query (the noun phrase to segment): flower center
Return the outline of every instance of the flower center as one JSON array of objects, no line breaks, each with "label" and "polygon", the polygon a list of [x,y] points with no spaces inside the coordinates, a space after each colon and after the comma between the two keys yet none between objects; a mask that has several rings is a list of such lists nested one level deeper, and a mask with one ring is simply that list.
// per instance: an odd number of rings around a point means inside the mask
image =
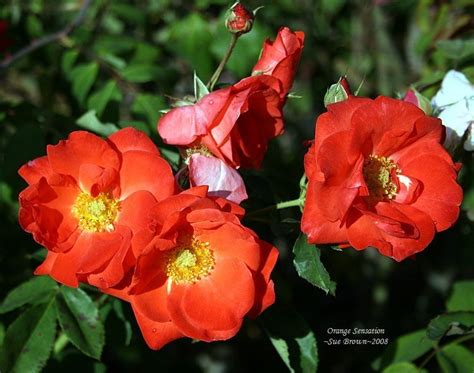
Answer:
[{"label": "flower center", "polygon": [[82,230],[90,232],[101,232],[113,230],[113,224],[117,218],[120,209],[120,205],[119,201],[114,199],[108,193],[101,193],[95,197],[94,197],[87,193],[81,192],[74,202],[72,209],[72,213],[78,221],[79,226]]},{"label": "flower center", "polygon": [[185,155],[184,160],[185,158],[185,163],[188,164],[189,162],[189,158],[194,154],[198,154],[203,155],[207,157],[212,157],[213,155],[209,149],[204,145],[200,144],[202,145],[197,145],[192,147],[185,150]]},{"label": "flower center", "polygon": [[194,283],[208,276],[212,271],[214,267],[215,261],[212,250],[209,247],[209,243],[193,239],[189,246],[177,249],[171,252],[166,268],[166,274],[175,284],[187,284]]},{"label": "flower center", "polygon": [[363,171],[363,175],[371,196],[381,200],[384,199],[394,199],[398,191],[398,186],[393,180],[401,171],[393,161],[383,156],[371,155],[364,162]]}]

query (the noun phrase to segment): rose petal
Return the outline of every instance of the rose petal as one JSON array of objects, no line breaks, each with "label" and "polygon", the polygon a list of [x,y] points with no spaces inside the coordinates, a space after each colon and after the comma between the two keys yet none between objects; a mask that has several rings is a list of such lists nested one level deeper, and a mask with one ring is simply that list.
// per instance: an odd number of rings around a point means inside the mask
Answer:
[{"label": "rose petal", "polygon": [[239,203],[248,198],[243,180],[238,172],[234,169],[228,166],[220,159],[213,157],[209,157],[198,154],[193,154],[190,159],[189,164],[189,177],[191,186],[205,185],[209,185],[208,194],[214,196],[225,198],[235,203]]}]

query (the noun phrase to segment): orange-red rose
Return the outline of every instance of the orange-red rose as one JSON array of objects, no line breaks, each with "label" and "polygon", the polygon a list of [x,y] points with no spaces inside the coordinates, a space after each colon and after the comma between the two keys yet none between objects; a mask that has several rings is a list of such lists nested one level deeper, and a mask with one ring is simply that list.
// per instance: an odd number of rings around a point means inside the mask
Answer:
[{"label": "orange-red rose", "polygon": [[301,56],[304,44],[304,33],[300,31],[293,32],[288,27],[284,27],[279,30],[277,37],[274,41],[266,40],[264,44],[261,56],[253,69],[253,74],[262,74],[271,75],[282,82],[280,93],[282,98],[286,96],[292,86],[294,78]]},{"label": "orange-red rose", "polygon": [[283,123],[280,98],[278,92],[281,83],[273,77],[261,75],[247,78],[230,87],[217,90],[205,96],[197,104],[175,108],[163,116],[158,123],[158,131],[165,143],[186,148],[204,149],[233,167],[251,167],[258,168],[262,161],[270,139],[283,133]]},{"label": "orange-red rose", "polygon": [[374,100],[350,97],[349,99],[328,106],[328,112],[317,118],[315,140],[305,158],[305,170],[309,180],[307,195],[301,227],[312,243],[348,245],[360,250],[371,246],[377,248],[380,253],[399,261],[423,250],[433,240],[434,234],[450,227],[457,219],[462,198],[462,190],[456,181],[458,168],[441,145],[444,134],[444,128],[438,119],[427,116],[422,110],[409,103],[381,96]]},{"label": "orange-red rose", "polygon": [[196,187],[157,203],[151,214],[153,221],[147,234],[142,234],[140,240],[149,243],[138,258],[135,272],[130,286],[122,290],[106,290],[110,293],[130,302],[144,337],[150,348],[157,349],[177,338],[188,337],[205,341],[223,340],[234,336],[240,328],[244,317],[255,317],[273,303],[275,296],[270,274],[277,260],[278,252],[273,246],[259,239],[253,231],[242,226],[239,219],[244,211],[239,207],[223,199],[207,197],[207,187]]},{"label": "orange-red rose", "polygon": [[80,280],[103,288],[117,285],[134,264],[135,256],[133,251],[136,245],[135,235],[148,226],[147,211],[157,202],[173,194],[175,190],[174,178],[170,167],[160,156],[158,149],[142,132],[129,128],[117,132],[105,140],[87,132],[80,131],[71,133],[68,139],[54,146],[48,146],[47,155],[28,162],[18,172],[30,185],[20,193],[19,221],[23,229],[33,234],[34,239],[48,249],[47,259],[37,268],[35,274],[47,274],[67,286],[77,286]]}]

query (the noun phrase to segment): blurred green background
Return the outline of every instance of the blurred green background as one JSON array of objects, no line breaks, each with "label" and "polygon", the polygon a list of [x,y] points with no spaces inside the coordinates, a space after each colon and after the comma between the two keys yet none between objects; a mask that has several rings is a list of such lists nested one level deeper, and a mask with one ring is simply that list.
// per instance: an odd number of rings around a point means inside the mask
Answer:
[{"label": "blurred green background", "polygon": [[[192,94],[192,78],[194,69],[203,81],[207,81],[224,53],[230,38],[223,25],[224,13],[233,3],[221,0],[92,0],[81,23],[77,28],[5,67],[5,61],[18,50],[64,28],[76,17],[83,3],[76,0],[2,0],[0,19],[10,24],[5,38],[10,41],[7,49],[0,53],[0,300],[11,289],[29,278],[44,254],[29,234],[22,232],[17,222],[17,195],[25,186],[16,171],[23,163],[45,153],[46,144],[55,143],[74,130],[88,129],[104,136],[120,127],[133,126],[150,134],[174,163],[178,153],[171,147],[163,147],[156,133],[156,122],[162,110],[168,108],[169,98]],[[244,205],[250,211],[297,197],[303,168],[304,142],[314,137],[314,118],[324,110],[323,97],[329,85],[345,74],[354,89],[361,85],[360,95],[374,97],[380,94],[399,97],[412,83],[430,98],[438,88],[441,78],[451,68],[462,71],[474,82],[474,2],[470,0],[445,1],[439,0],[360,1],[354,0],[249,0],[244,3],[250,8],[265,6],[258,13],[252,32],[242,37],[221,80],[233,82],[248,75],[257,59],[264,39],[275,36],[281,25],[306,32],[305,48],[293,90],[300,98],[289,99],[285,109],[286,133],[272,142],[262,170],[243,172],[250,198]],[[391,341],[400,335],[426,326],[429,320],[444,311],[444,301],[454,281],[474,278],[474,170],[471,154],[462,154],[458,160],[464,163],[461,179],[465,192],[463,210],[455,227],[439,235],[427,249],[415,258],[396,263],[371,249],[363,252],[324,250],[321,256],[333,280],[338,283],[335,297],[328,295],[299,278],[293,266],[291,248],[298,234],[299,211],[294,209],[271,213],[259,219],[248,219],[244,222],[280,249],[280,258],[274,277],[276,284],[279,307],[291,307],[305,319],[318,339],[320,372],[371,372],[371,362],[383,352],[385,346],[326,346],[327,328],[384,328]],[[237,337],[227,342],[207,344],[181,340],[170,344],[158,352],[148,350],[127,304],[123,310],[133,329],[131,344],[125,345],[126,329],[118,314],[112,312],[106,321],[106,344],[101,364],[87,357],[70,345],[51,357],[45,368],[47,372],[119,372],[138,371],[235,372],[286,371],[285,365],[274,349],[262,326],[266,321],[283,325],[291,322],[292,314],[269,310],[262,319],[246,322]],[[18,316],[18,311],[0,315],[0,345],[5,328]],[[427,367],[436,373],[435,362]]]}]

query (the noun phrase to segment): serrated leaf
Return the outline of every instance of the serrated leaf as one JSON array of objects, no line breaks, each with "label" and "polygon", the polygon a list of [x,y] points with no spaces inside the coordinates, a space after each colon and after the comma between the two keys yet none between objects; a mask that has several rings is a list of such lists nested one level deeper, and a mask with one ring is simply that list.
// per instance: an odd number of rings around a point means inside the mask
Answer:
[{"label": "serrated leaf", "polygon": [[9,292],[2,303],[0,305],[0,314],[5,313],[27,304],[37,303],[39,301],[49,299],[48,295],[50,294],[58,288],[57,283],[48,276],[37,276],[21,284]]},{"label": "serrated leaf", "polygon": [[95,110],[90,110],[79,118],[76,122],[76,124],[83,128],[94,132],[100,135],[109,136],[120,129],[114,124],[110,123],[102,123],[97,117]]},{"label": "serrated leaf", "polygon": [[426,337],[426,330],[422,329],[411,333],[400,336],[387,347],[381,357],[376,360],[372,363],[372,368],[377,371],[379,371],[386,366],[400,362],[410,362],[425,354],[434,347],[434,343]]},{"label": "serrated leaf", "polygon": [[203,97],[208,94],[209,94],[209,91],[205,83],[203,83],[201,79],[197,76],[196,72],[194,72],[194,95],[196,99],[196,101],[198,101]]},{"label": "serrated leaf", "polygon": [[400,362],[395,364],[391,365],[384,369],[382,373],[423,373],[427,371],[425,370],[419,370],[418,367],[411,363],[407,362]]},{"label": "serrated leaf", "polygon": [[436,355],[438,362],[444,373],[472,373],[474,368],[474,354],[464,346],[454,344],[442,348]]},{"label": "serrated leaf", "polygon": [[426,334],[431,340],[439,341],[443,336],[448,335],[457,335],[469,333],[474,331],[474,312],[453,312],[449,313],[443,314],[433,319],[428,325]]},{"label": "serrated leaf", "polygon": [[160,110],[166,107],[166,105],[163,98],[159,96],[150,94],[138,94],[135,98],[132,107],[132,112],[136,114],[141,114],[146,118],[148,126],[156,131],[156,125],[160,114]]},{"label": "serrated leaf", "polygon": [[450,296],[447,301],[446,306],[448,311],[474,311],[474,281],[459,281],[454,284],[452,292]]},{"label": "serrated leaf", "polygon": [[291,309],[284,309],[275,305],[263,317],[265,329],[274,347],[291,373],[315,373],[319,362],[316,338],[314,334],[305,321],[298,313]]},{"label": "serrated leaf", "polygon": [[99,316],[98,310],[95,304],[86,293],[79,288],[75,289],[63,286],[57,296],[56,301],[58,312],[58,319],[62,329],[72,343],[81,351],[85,354],[96,359],[100,359],[103,347],[105,342],[104,337],[104,328]]},{"label": "serrated leaf", "polygon": [[156,78],[159,72],[159,68],[157,66],[149,64],[133,64],[124,68],[120,73],[123,78],[128,81],[136,83],[143,83],[147,82],[152,81]]},{"label": "serrated leaf", "polygon": [[8,327],[2,349],[0,360],[1,372],[40,372],[50,355],[54,342],[56,331],[56,317],[54,303],[54,297],[51,297],[48,303],[35,306],[22,314]]},{"label": "serrated leaf", "polygon": [[74,68],[71,73],[72,87],[72,92],[80,104],[84,103],[86,97],[89,91],[96,80],[99,69],[99,65],[94,62],[90,62],[92,63],[82,64]]},{"label": "serrated leaf", "polygon": [[109,80],[102,88],[94,93],[89,97],[87,105],[88,109],[96,111],[97,116],[101,116],[107,105],[109,101],[113,100],[120,101],[122,97],[121,91],[118,89],[117,84],[114,80]]},{"label": "serrated leaf", "polygon": [[321,253],[319,248],[317,246],[308,244],[307,238],[304,234],[300,234],[294,245],[293,250],[295,257],[293,263],[300,277],[302,277],[313,285],[320,288],[326,292],[335,295],[336,283],[330,279],[329,274],[322,263],[320,257]]}]

